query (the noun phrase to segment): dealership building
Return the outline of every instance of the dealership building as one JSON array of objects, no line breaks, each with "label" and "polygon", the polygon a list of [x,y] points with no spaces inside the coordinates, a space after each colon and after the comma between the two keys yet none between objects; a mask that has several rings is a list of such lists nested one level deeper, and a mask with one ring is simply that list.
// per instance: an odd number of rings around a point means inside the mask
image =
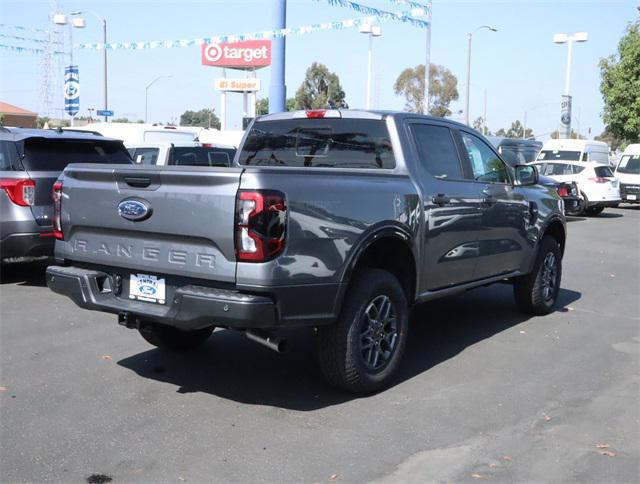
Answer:
[{"label": "dealership building", "polygon": [[0,101],[0,116],[2,119],[2,125],[7,126],[33,128],[37,128],[37,113],[25,109]]}]

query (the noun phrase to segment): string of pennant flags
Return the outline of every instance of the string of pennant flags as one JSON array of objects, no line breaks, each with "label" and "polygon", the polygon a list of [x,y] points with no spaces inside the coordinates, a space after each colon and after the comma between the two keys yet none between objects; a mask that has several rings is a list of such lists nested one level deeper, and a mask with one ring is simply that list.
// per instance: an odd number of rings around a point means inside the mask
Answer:
[{"label": "string of pennant flags", "polygon": [[[99,43],[84,43],[76,44],[75,48],[82,50],[130,50],[164,48],[182,48],[197,45],[216,43],[222,43],[276,38],[294,35],[303,35],[320,31],[333,30],[339,30],[357,27],[371,23],[372,17],[358,18],[310,25],[294,28],[287,28],[268,31],[229,35],[206,37],[192,39],[132,42],[113,42],[105,44]],[[375,16],[381,23],[392,20],[398,20],[418,28],[424,29],[428,27],[428,22],[414,17],[411,13],[423,15],[422,9],[402,14]]]},{"label": "string of pennant flags", "polygon": [[[393,12],[363,5],[349,0],[313,0],[317,2],[324,1],[332,6],[348,8],[366,15],[366,17],[314,24],[305,26],[239,34],[172,40],[127,42],[91,43],[75,43],[74,48],[81,50],[138,50],[162,48],[183,48],[198,45],[278,38],[294,35],[303,35],[320,31],[349,29],[369,24],[375,19],[380,22],[399,21],[417,28],[426,29],[430,24],[426,21],[418,18],[426,15],[430,6],[409,0],[386,0],[396,5],[407,5],[411,10],[400,12]],[[38,49],[0,44],[0,49],[32,53],[42,53],[43,49]],[[13,25],[0,24],[0,27],[29,31],[48,33],[46,30]],[[18,37],[0,34],[0,37],[18,38]],[[36,40],[23,38],[19,40]]]},{"label": "string of pennant flags", "polygon": [[[388,17],[388,19],[401,20],[403,16],[406,16],[407,12],[392,12],[364,5],[348,0],[313,0],[316,2],[325,2],[331,6],[347,8],[366,15],[370,15],[379,18]],[[411,7],[414,16],[420,16],[425,14],[429,8],[428,6],[419,3],[406,0],[388,0],[397,5],[406,5]]]},{"label": "string of pennant flags", "polygon": [[42,33],[51,33],[51,31],[50,31],[43,29],[32,27],[28,27],[17,25],[12,25],[1,23],[0,24],[0,28],[8,28],[17,30],[33,32]]},{"label": "string of pennant flags", "polygon": [[58,44],[63,44],[63,41],[50,41],[46,39],[33,38],[29,37],[25,37],[12,35],[0,33],[0,38],[3,38],[28,42],[32,42],[42,44],[47,44],[51,43]]},{"label": "string of pennant flags", "polygon": [[[4,44],[0,44],[0,50],[10,51],[22,53],[39,54],[44,54],[45,50],[43,49],[27,47],[17,46]],[[66,52],[58,51],[51,52],[56,55],[64,55]]]}]

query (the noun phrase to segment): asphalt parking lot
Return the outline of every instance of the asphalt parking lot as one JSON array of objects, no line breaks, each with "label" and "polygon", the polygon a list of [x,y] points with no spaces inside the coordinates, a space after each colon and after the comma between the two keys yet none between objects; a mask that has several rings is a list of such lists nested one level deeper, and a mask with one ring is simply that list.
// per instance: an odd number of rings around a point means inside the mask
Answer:
[{"label": "asphalt parking lot", "polygon": [[203,348],[187,355],[168,354],[147,345],[137,333],[117,325],[114,316],[80,310],[69,301],[44,287],[43,264],[11,265],[2,273],[1,298],[0,454],[2,482],[84,482],[93,475],[93,481],[134,482],[421,482],[544,481],[637,482],[640,465],[640,393],[639,389],[640,347],[640,209],[628,207],[607,210],[600,218],[571,218],[559,309],[550,316],[532,319],[517,312],[509,285],[497,285],[419,307],[414,311],[408,352],[398,382],[386,392],[356,399],[325,386],[312,358],[312,334],[291,333],[291,352],[280,356],[232,331],[217,331]]}]

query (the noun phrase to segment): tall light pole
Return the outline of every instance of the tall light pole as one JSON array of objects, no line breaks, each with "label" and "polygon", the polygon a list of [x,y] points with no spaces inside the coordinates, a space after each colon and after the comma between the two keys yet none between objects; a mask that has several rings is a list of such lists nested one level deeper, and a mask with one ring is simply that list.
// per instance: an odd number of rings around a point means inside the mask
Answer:
[{"label": "tall light pole", "polygon": [[497,32],[496,27],[484,25],[476,28],[474,32],[467,33],[468,44],[467,67],[467,82],[466,87],[465,110],[465,124],[469,125],[469,112],[470,94],[471,72],[471,59],[472,37],[474,33],[480,30],[485,29],[489,30],[493,32]]},{"label": "tall light pole", "polygon": [[[70,68],[73,67],[73,28],[84,28],[85,24],[84,19],[80,18],[73,18],[70,23],[67,14],[61,13],[56,13],[53,17],[53,23],[60,26],[69,25],[69,44],[70,42],[69,51],[69,64]],[[73,114],[69,113],[71,118],[70,123],[71,126],[74,126],[74,119],[77,112]]]},{"label": "tall light pole", "polygon": [[[102,23],[103,43],[103,110],[108,110],[108,81],[107,77],[108,73],[107,56],[107,51],[106,47],[107,41],[107,24],[106,19],[97,14],[91,10],[84,10],[82,11],[76,11],[71,13],[71,15],[81,15],[85,13],[91,14],[95,17]],[[105,116],[105,122],[109,121],[108,120],[108,116]]]},{"label": "tall light pole", "polygon": [[373,40],[374,37],[379,37],[382,35],[380,26],[373,26],[367,23],[360,27],[359,31],[364,34],[368,34],[369,43],[368,52],[367,86],[366,91],[366,109],[368,110],[372,108],[372,89],[373,67],[373,58],[372,54]]},{"label": "tall light pole", "polygon": [[572,99],[570,93],[571,69],[572,58],[573,42],[585,42],[588,40],[588,36],[587,32],[579,32],[572,35],[568,35],[565,33],[558,33],[553,36],[553,42],[557,44],[568,43],[568,52],[566,69],[564,94],[562,95],[561,110],[561,125],[562,131],[559,136],[566,138],[570,138],[571,132],[571,113]]},{"label": "tall light pole", "polygon": [[151,86],[161,79],[166,78],[170,78],[173,76],[171,75],[161,75],[163,76],[159,76],[152,81],[146,86],[145,91],[145,123],[149,122],[148,121],[148,91]]},{"label": "tall light pole", "polygon": [[431,36],[432,24],[432,3],[430,0],[427,5],[428,10],[427,14],[427,18],[426,49],[425,67],[424,84],[423,107],[423,114],[428,116],[429,111],[430,85],[429,87],[430,67]]}]

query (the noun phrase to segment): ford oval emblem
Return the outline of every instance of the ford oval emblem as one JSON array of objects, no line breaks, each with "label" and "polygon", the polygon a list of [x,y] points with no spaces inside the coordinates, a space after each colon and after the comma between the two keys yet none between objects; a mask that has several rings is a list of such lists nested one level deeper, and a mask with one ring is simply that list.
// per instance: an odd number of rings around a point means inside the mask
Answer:
[{"label": "ford oval emblem", "polygon": [[131,199],[127,199],[118,204],[118,213],[124,218],[133,221],[139,221],[144,220],[151,216],[152,210],[145,201]]}]

